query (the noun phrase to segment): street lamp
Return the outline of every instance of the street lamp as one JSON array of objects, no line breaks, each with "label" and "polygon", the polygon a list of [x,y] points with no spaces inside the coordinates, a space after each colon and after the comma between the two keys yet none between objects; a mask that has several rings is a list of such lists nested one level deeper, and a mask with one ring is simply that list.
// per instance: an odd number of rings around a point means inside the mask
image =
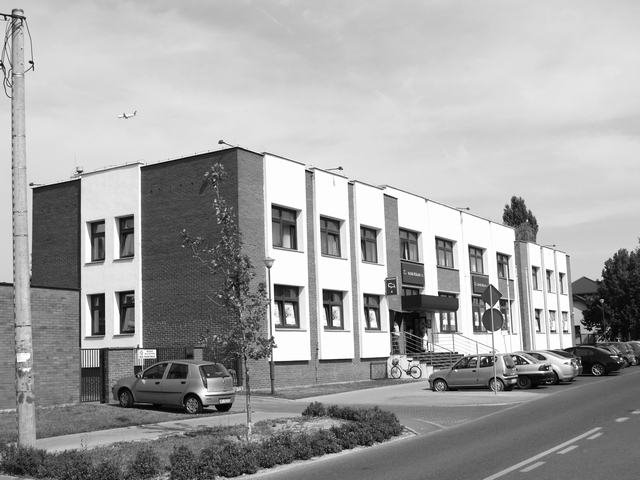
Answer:
[{"label": "street lamp", "polygon": [[275,377],[274,368],[273,345],[272,315],[272,297],[271,276],[270,272],[275,261],[276,260],[270,257],[264,258],[264,263],[267,269],[268,279],[267,277],[268,285],[269,315],[269,329],[270,351],[269,369],[270,379],[270,389],[271,395],[275,395]]},{"label": "street lamp", "polygon": [[604,304],[605,300],[602,298],[600,298],[599,301],[601,305],[602,315],[602,319],[603,337],[606,342],[606,326],[605,317]]}]

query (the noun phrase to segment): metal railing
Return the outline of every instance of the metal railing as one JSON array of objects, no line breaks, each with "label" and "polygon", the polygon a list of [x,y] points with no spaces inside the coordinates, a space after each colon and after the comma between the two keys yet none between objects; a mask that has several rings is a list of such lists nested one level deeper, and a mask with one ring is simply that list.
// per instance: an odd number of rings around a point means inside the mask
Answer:
[{"label": "metal railing", "polygon": [[450,333],[434,333],[434,346],[463,354],[469,354],[492,353],[494,349],[490,346],[479,341],[456,332],[452,332]]}]

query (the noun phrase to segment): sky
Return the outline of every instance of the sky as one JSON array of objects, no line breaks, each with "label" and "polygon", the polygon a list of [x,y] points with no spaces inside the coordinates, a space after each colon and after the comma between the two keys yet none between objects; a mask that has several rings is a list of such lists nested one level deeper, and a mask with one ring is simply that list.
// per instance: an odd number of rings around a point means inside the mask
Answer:
[{"label": "sky", "polygon": [[[26,74],[27,181],[42,185],[70,179],[78,166],[86,171],[137,161],[152,163],[219,148],[218,139],[258,152],[269,152],[321,168],[343,167],[345,176],[376,185],[391,185],[499,222],[512,194],[523,197],[539,223],[538,244],[553,244],[571,256],[572,278],[599,278],[605,261],[620,248],[635,249],[640,233],[640,1],[423,0],[315,0],[101,1],[0,1],[0,13],[23,8],[32,36],[35,71]],[[11,121],[10,99],[0,99],[1,164],[0,189],[0,282],[12,282]],[[138,111],[134,120],[117,119],[118,113]]]}]

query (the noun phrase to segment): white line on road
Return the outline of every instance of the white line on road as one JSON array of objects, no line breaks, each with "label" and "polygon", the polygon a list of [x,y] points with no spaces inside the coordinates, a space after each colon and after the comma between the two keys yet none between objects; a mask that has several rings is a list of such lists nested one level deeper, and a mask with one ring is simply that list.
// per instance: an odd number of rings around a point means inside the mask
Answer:
[{"label": "white line on road", "polygon": [[626,421],[629,420],[629,417],[621,417],[614,420],[618,423],[621,423]]},{"label": "white line on road", "polygon": [[640,410],[635,410],[631,412],[632,414],[636,415],[640,414]]},{"label": "white line on road", "polygon": [[597,427],[552,448],[547,450],[519,463],[505,469],[490,476],[485,478],[484,480],[494,480],[521,468],[546,456],[552,453],[562,449],[572,444],[581,439],[593,434],[601,429],[601,427]]},{"label": "white line on road", "polygon": [[572,445],[556,453],[561,454],[563,454],[562,455],[567,453],[579,447],[576,445]]},{"label": "white line on road", "polygon": [[589,437],[588,436],[588,440],[593,440],[601,436],[602,434],[602,432],[598,432],[600,433],[597,433]]},{"label": "white line on road", "polygon": [[540,461],[539,461],[519,471],[525,473],[526,473],[533,470],[538,467],[544,464],[546,462]]},{"label": "white line on road", "polygon": [[437,423],[433,422],[424,419],[416,418],[411,419],[413,420],[425,423],[431,425],[432,425],[440,429],[446,429],[446,427]]}]

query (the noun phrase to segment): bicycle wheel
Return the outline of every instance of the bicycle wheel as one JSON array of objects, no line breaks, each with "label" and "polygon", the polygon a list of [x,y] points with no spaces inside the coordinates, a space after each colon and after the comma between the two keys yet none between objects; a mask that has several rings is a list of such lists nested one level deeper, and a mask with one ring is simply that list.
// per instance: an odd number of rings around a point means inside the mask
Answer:
[{"label": "bicycle wheel", "polygon": [[393,365],[390,371],[391,378],[397,379],[401,377],[402,375],[402,371],[397,365]]},{"label": "bicycle wheel", "polygon": [[417,379],[421,378],[422,374],[422,371],[418,366],[414,365],[410,367],[410,372],[409,372],[412,378]]}]

